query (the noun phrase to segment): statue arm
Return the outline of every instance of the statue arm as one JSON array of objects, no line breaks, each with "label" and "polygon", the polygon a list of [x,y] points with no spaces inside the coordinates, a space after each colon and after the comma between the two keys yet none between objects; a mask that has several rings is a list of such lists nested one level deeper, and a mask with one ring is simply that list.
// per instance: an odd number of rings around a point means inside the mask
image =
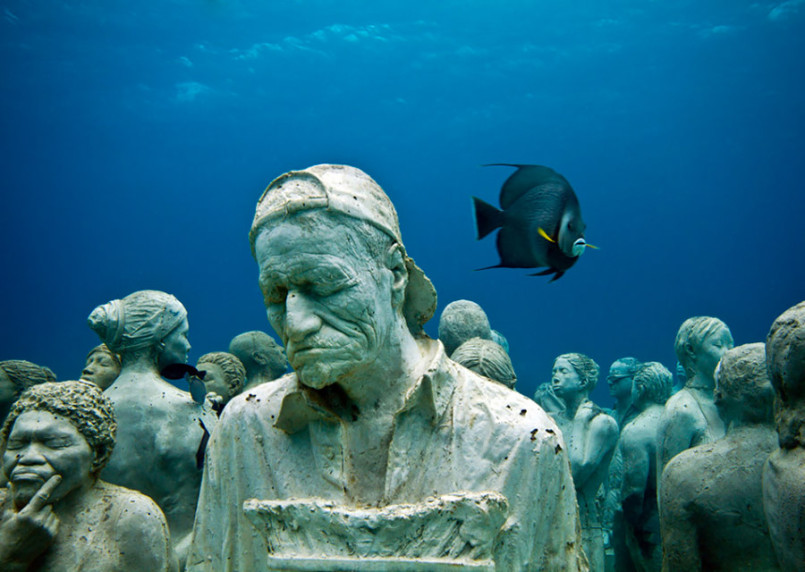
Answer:
[{"label": "statue arm", "polygon": [[582,489],[604,460],[609,458],[617,443],[618,435],[618,429],[616,421],[610,415],[600,414],[592,418],[585,436],[581,459],[577,459],[572,465],[572,472],[573,480],[577,489]]},{"label": "statue arm", "polygon": [[124,499],[119,502],[126,502],[126,506],[115,525],[115,531],[121,556],[121,570],[151,570],[155,572],[172,572],[175,568],[171,553],[168,528],[164,515],[158,506],[150,499],[141,494],[134,500]]},{"label": "statue arm", "polygon": [[642,512],[644,498],[650,473],[651,460],[649,448],[641,445],[640,441],[628,434],[622,434],[619,445],[619,449],[623,457],[623,478],[621,486],[621,501],[624,517],[629,523],[635,523]]},{"label": "statue arm", "polygon": [[677,570],[698,571],[702,570],[697,530],[692,521],[693,503],[689,498],[690,494],[683,477],[686,467],[673,462],[663,474],[662,479],[660,497],[660,509],[663,561],[662,572],[673,572]]},{"label": "statue arm", "polygon": [[671,408],[667,408],[663,416],[663,422],[658,435],[658,478],[664,468],[672,458],[681,452],[692,447],[697,431],[697,421],[690,408],[684,405],[676,404]]}]

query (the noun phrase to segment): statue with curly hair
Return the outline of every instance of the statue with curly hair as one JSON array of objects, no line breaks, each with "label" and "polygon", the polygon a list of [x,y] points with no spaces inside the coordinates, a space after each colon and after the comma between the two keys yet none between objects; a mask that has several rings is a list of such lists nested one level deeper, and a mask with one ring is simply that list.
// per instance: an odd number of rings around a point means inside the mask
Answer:
[{"label": "statue with curly hair", "polygon": [[591,570],[604,570],[604,534],[601,508],[595,500],[608,474],[609,465],[618,440],[618,423],[589,399],[589,395],[597,383],[600,370],[598,364],[588,356],[578,353],[567,353],[556,357],[552,371],[552,386],[554,393],[564,404],[563,410],[552,415],[563,434],[569,455],[573,479],[577,495],[584,547],[589,560]]},{"label": "statue with curly hair", "polygon": [[93,310],[88,319],[89,325],[112,352],[117,353],[122,361],[120,375],[105,392],[114,404],[119,426],[116,449],[102,477],[109,482],[137,490],[151,497],[162,509],[168,521],[173,545],[180,563],[184,562],[191,535],[202,475],[202,462],[206,443],[218,418],[210,407],[195,402],[188,392],[182,391],[161,378],[159,373],[171,364],[186,364],[189,350],[187,311],[177,298],[162,291],[142,290],[99,306]]},{"label": "statue with curly hair", "polygon": [[246,376],[246,371],[240,360],[231,353],[223,352],[212,352],[201,356],[196,366],[199,371],[204,372],[203,380],[208,393],[217,396],[214,407],[220,406],[220,410],[236,395],[242,391]]},{"label": "statue with curly hair", "polygon": [[10,487],[0,490],[0,568],[5,571],[118,570],[143,570],[166,571],[171,563],[167,523],[159,507],[145,495],[99,480],[99,474],[107,463],[114,448],[116,427],[113,405],[95,385],[83,381],[69,381],[60,383],[45,383],[34,386],[24,392],[14,405],[0,431],[0,447],[3,451],[3,470]]}]

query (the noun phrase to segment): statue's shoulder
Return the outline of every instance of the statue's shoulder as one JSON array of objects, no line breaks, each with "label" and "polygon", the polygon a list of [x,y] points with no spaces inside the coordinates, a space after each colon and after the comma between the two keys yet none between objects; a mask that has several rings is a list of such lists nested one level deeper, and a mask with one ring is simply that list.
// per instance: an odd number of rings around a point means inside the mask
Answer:
[{"label": "statue's shoulder", "polygon": [[251,415],[258,415],[262,416],[273,411],[278,411],[285,395],[298,389],[296,374],[292,372],[278,379],[260,384],[245,391],[231,399],[227,404],[220,419],[220,424],[234,417],[240,418]]}]

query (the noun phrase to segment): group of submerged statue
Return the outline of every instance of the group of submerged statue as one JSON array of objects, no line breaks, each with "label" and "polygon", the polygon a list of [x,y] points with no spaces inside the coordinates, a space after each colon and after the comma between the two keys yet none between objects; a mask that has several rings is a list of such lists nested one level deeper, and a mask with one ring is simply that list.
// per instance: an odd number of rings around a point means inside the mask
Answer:
[{"label": "group of submerged statue", "polygon": [[208,394],[197,400],[159,375],[167,366],[188,362],[188,314],[177,298],[160,291],[140,291],[96,307],[88,321],[103,343],[89,353],[80,381],[56,382],[52,371],[21,360],[0,362],[0,439],[5,487],[0,492],[0,570],[359,570],[382,571],[421,570],[805,570],[805,302],[786,311],[773,323],[766,342],[734,347],[729,328],[717,318],[695,317],[682,323],[674,343],[685,385],[673,394],[673,375],[660,363],[623,358],[612,363],[607,380],[616,408],[606,412],[588,398],[599,377],[599,366],[584,354],[568,353],[555,358],[550,383],[541,385],[533,401],[512,390],[517,382],[506,343],[477,304],[464,300],[448,304],[440,319],[438,341],[422,331],[436,309],[436,290],[404,248],[394,207],[380,187],[360,169],[322,164],[275,178],[260,198],[249,237],[269,320],[286,350],[261,331],[235,336],[226,352],[206,353],[196,366]]}]

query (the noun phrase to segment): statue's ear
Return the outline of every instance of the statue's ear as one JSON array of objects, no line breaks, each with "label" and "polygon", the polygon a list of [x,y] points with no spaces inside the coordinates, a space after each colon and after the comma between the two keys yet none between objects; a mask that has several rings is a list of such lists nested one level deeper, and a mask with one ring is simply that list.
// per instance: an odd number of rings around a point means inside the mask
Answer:
[{"label": "statue's ear", "polygon": [[253,351],[251,356],[254,362],[262,366],[266,365],[268,362],[267,356],[259,351]]},{"label": "statue's ear", "polygon": [[398,308],[402,306],[405,298],[405,292],[408,280],[408,271],[405,264],[405,253],[402,247],[398,243],[394,243],[389,247],[386,257],[386,267],[391,271],[393,276],[392,287],[392,303],[394,308]]}]

